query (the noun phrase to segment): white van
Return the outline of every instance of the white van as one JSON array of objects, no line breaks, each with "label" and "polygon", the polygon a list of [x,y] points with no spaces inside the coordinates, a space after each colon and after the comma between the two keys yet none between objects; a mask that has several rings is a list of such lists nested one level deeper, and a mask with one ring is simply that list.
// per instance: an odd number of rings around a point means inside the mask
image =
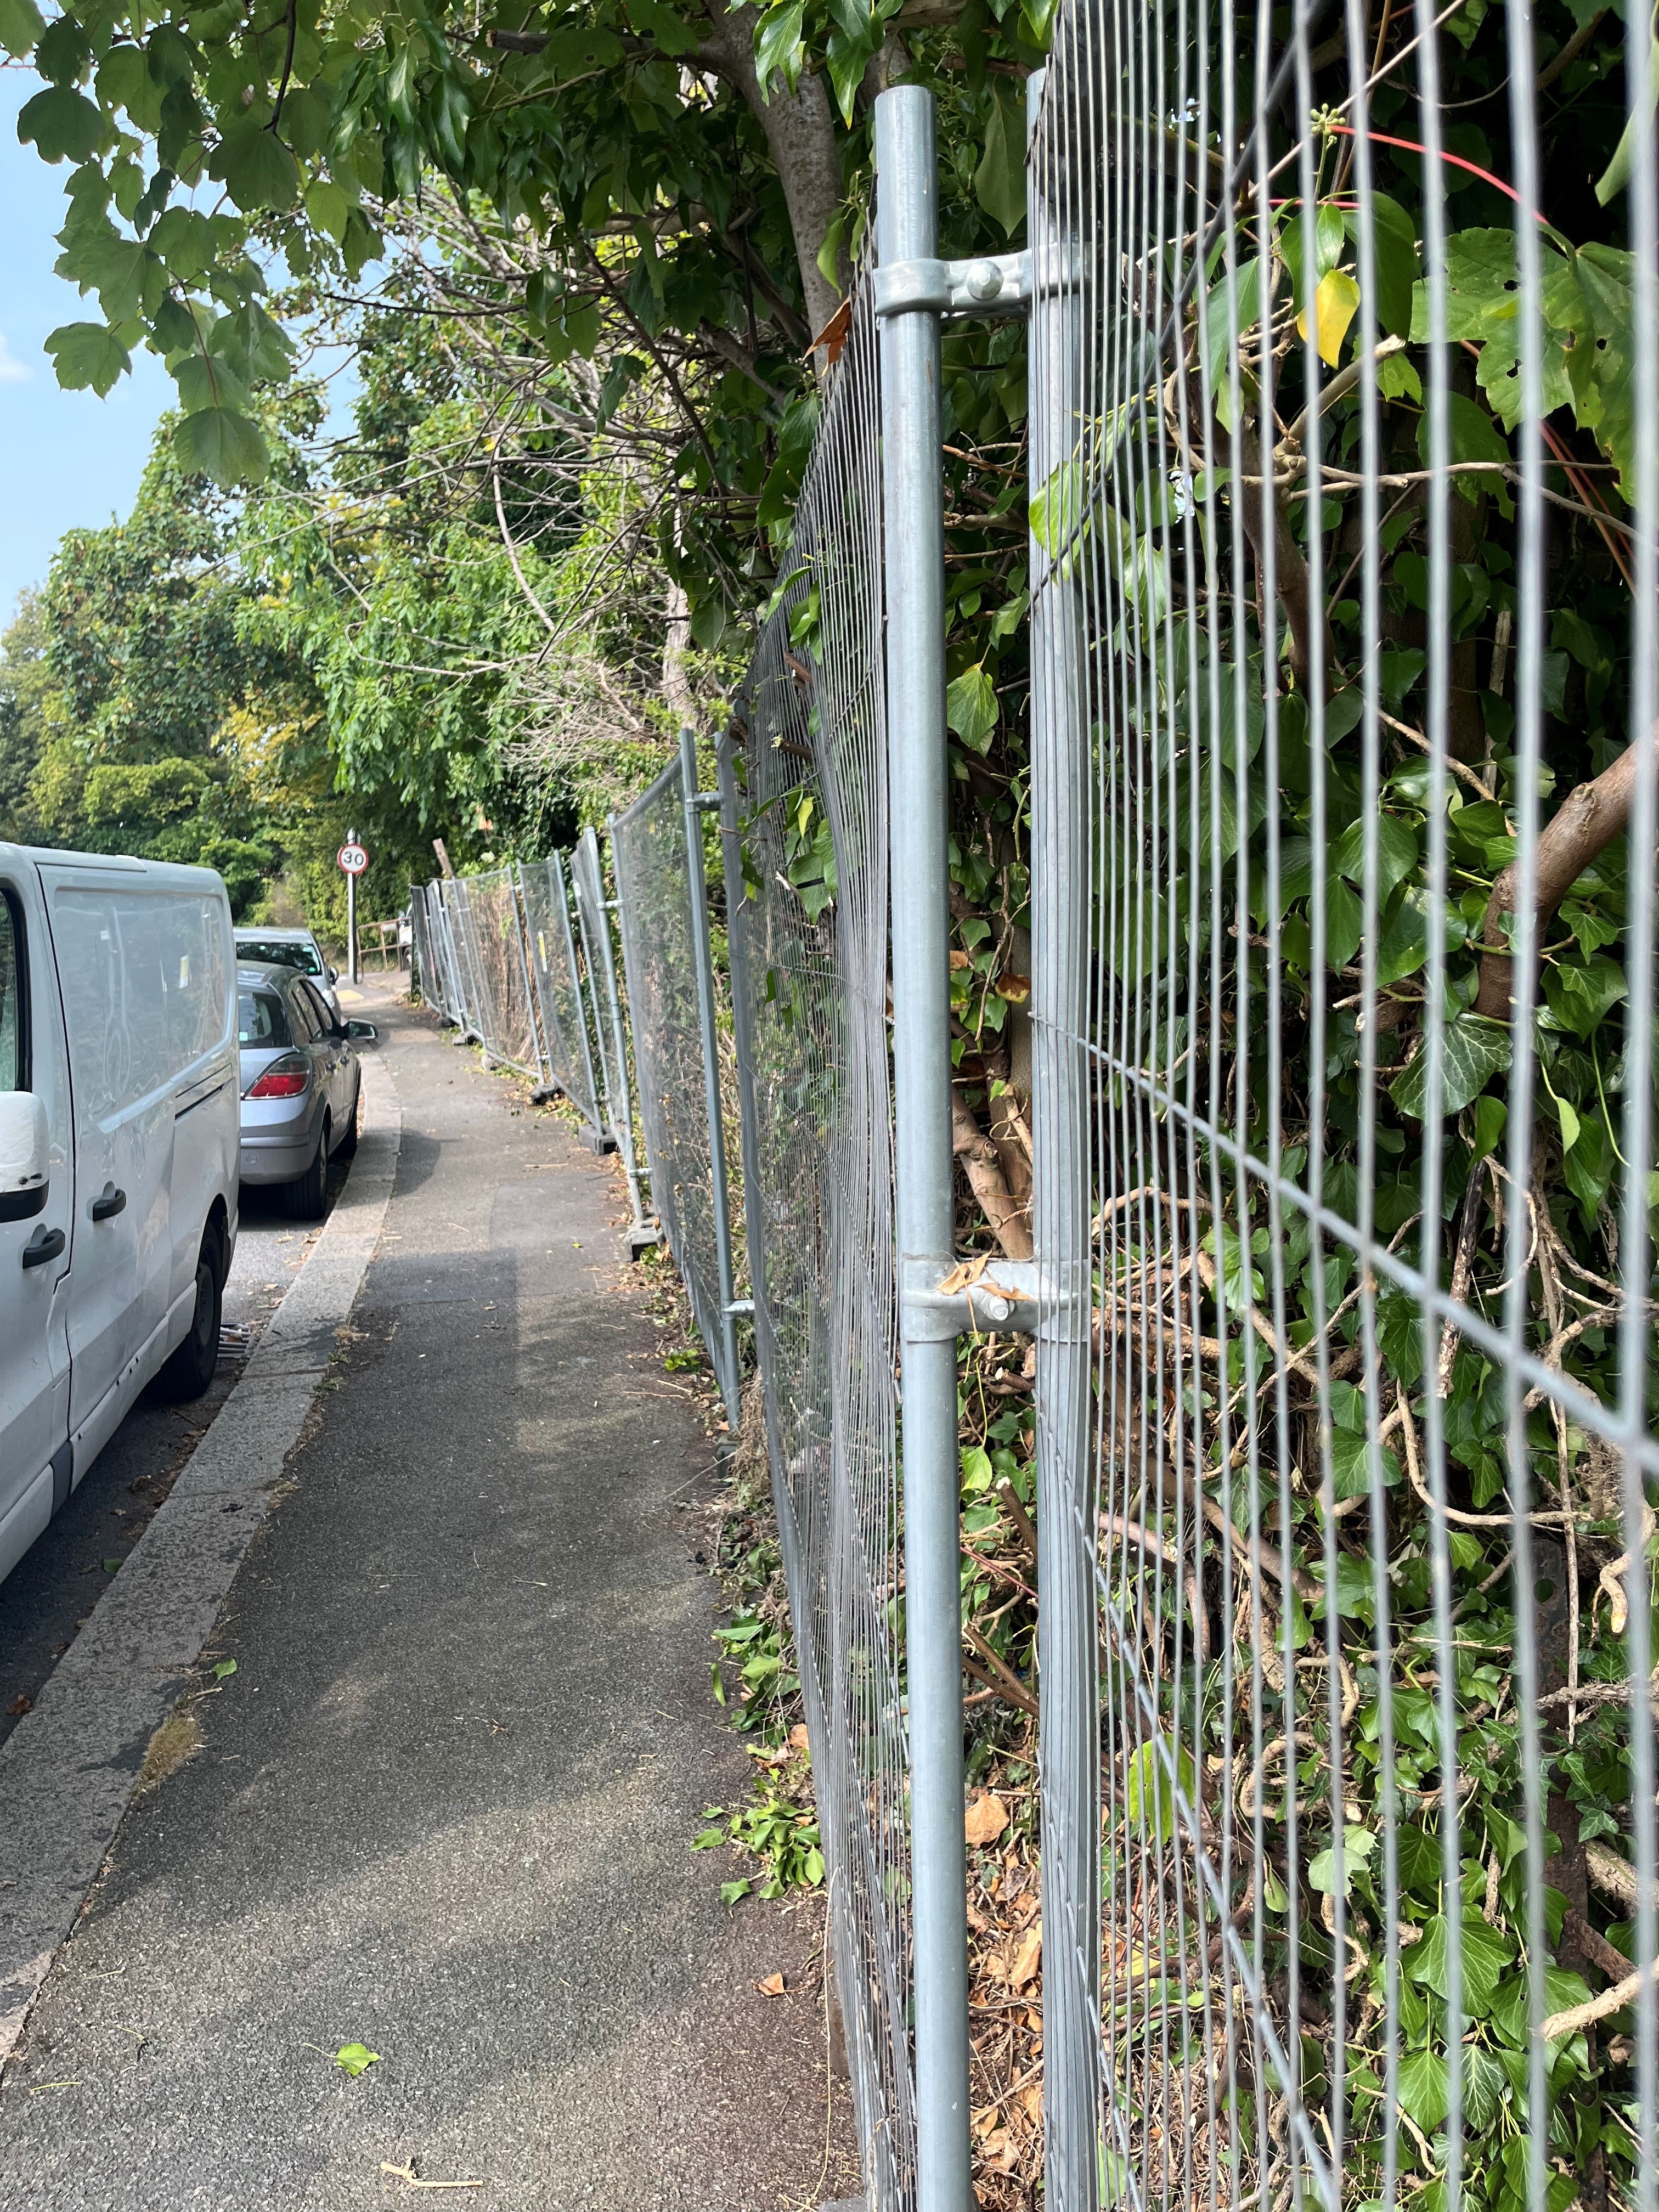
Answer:
[{"label": "white van", "polygon": [[6,1575],[50,1522],[148,1382],[179,1399],[202,1395],[217,1359],[222,1295],[237,1233],[239,1120],[236,998],[230,912],[222,880],[204,869],[0,845],[0,1578]]}]

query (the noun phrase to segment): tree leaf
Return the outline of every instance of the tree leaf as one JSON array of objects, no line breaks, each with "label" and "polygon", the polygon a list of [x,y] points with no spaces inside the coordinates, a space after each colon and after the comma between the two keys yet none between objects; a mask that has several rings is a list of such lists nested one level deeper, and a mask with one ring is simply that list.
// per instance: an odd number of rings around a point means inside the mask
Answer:
[{"label": "tree leaf", "polygon": [[771,8],[759,21],[755,37],[755,60],[757,74],[764,95],[769,100],[774,77],[781,73],[787,89],[793,94],[798,83],[804,55],[802,34],[804,11],[803,0],[787,0],[785,4]]},{"label": "tree leaf", "polygon": [[106,395],[130,365],[129,352],[110,329],[100,324],[81,322],[62,326],[52,332],[45,342],[45,349],[53,359],[58,382],[65,390],[92,389],[101,398]]},{"label": "tree leaf", "polygon": [[42,159],[53,164],[67,157],[79,163],[87,160],[104,143],[106,126],[97,106],[70,86],[52,86],[26,102],[18,117],[17,135],[21,143],[34,143]]},{"label": "tree leaf", "polygon": [[380,2056],[360,2042],[355,2042],[341,2047],[335,2055],[335,2064],[353,2079],[358,2077],[370,2067],[380,2061]]},{"label": "tree leaf", "polygon": [[1512,1043],[1505,1025],[1460,1010],[1443,1029],[1440,1097],[1431,1103],[1425,1098],[1427,1052],[1421,1048],[1390,1086],[1389,1096],[1400,1111],[1419,1121],[1443,1117],[1461,1110],[1479,1095],[1492,1075],[1509,1068]]},{"label": "tree leaf", "polygon": [[[1321,278],[1315,296],[1317,351],[1328,367],[1336,366],[1342,343],[1360,301],[1359,288],[1351,275],[1334,269]],[[1306,309],[1298,316],[1297,329],[1304,340],[1309,337]]]},{"label": "tree leaf", "polygon": [[45,22],[33,0],[0,0],[0,47],[15,58],[21,58],[30,52],[43,31]]},{"label": "tree leaf", "polygon": [[980,205],[1011,239],[1025,220],[1024,125],[1021,109],[999,94],[994,100],[983,151],[974,179],[975,193]]},{"label": "tree leaf", "polygon": [[629,0],[629,12],[639,33],[652,39],[664,53],[675,59],[696,52],[701,41],[699,34],[659,0]]},{"label": "tree leaf", "polygon": [[185,415],[174,429],[175,447],[184,465],[211,477],[222,489],[230,490],[264,481],[269,471],[269,457],[264,437],[256,424],[237,410],[214,404]]},{"label": "tree leaf", "polygon": [[300,180],[298,166],[290,150],[268,131],[253,130],[240,132],[222,148],[216,165],[235,205],[246,212],[289,209],[299,197]]}]

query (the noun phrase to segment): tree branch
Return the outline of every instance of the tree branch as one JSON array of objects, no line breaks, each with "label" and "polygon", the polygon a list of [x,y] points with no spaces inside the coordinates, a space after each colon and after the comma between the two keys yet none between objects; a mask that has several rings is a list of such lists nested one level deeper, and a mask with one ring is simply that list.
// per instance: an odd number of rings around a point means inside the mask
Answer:
[{"label": "tree branch", "polygon": [[[1626,827],[1632,805],[1642,757],[1642,746],[1634,743],[1600,775],[1575,787],[1539,836],[1535,854],[1533,914],[1538,929],[1553,915],[1577,878]],[[1494,1019],[1509,1020],[1512,1006],[1513,957],[1498,934],[1504,919],[1512,919],[1519,876],[1518,862],[1512,861],[1497,878],[1486,908],[1481,933],[1482,954],[1475,1012]],[[1659,725],[1647,740],[1650,750],[1659,755]]]},{"label": "tree branch", "polygon": [[952,1088],[952,1152],[963,1162],[969,1185],[1006,1257],[1017,1261],[1030,1260],[1034,1251],[1028,1216],[1013,1200],[995,1145],[981,1129],[975,1116],[959,1092]]}]

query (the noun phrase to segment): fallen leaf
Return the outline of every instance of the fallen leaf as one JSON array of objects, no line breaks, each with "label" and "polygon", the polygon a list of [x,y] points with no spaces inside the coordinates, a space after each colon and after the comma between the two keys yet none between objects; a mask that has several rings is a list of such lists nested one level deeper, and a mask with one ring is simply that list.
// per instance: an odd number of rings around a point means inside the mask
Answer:
[{"label": "fallen leaf", "polygon": [[222,1680],[235,1674],[238,1668],[238,1662],[234,1658],[218,1661],[212,1670],[218,1680]]},{"label": "fallen leaf", "polygon": [[1018,1004],[1030,998],[1031,991],[1031,978],[1012,969],[1004,972],[995,987],[998,995],[1008,1001]]},{"label": "fallen leaf", "polygon": [[9,1717],[20,1717],[33,1710],[33,1700],[28,1695],[20,1695],[7,1709]]},{"label": "fallen leaf", "polygon": [[403,2180],[410,2188],[472,2190],[488,2185],[483,2179],[465,2179],[428,2180],[416,2174],[412,2161],[403,2166],[382,2160],[380,2169],[382,2174]]},{"label": "fallen leaf", "polygon": [[803,1750],[808,1748],[809,1740],[808,1731],[804,1723],[797,1723],[789,1732],[788,1741],[792,1749]]},{"label": "fallen leaf", "polygon": [[335,2055],[335,2064],[349,2076],[356,2079],[374,2064],[380,2062],[380,2056],[359,2042],[349,2044],[340,2048]]},{"label": "fallen leaf", "polygon": [[1042,1948],[1042,1927],[1039,1920],[1030,1930],[1014,1956],[1006,1978],[1012,1986],[1017,1989],[1023,1987],[1036,1978],[1040,1964]]},{"label": "fallen leaf", "polygon": [[1011,2133],[1006,2129],[1000,2129],[987,2138],[981,2145],[981,2154],[987,2162],[995,2166],[1004,2172],[1012,2171],[1018,2160],[1018,2151]]},{"label": "fallen leaf", "polygon": [[1033,2085],[1022,2093],[1019,2101],[1028,2118],[1036,2125],[1041,2125],[1042,2115],[1042,2091],[1041,2083]]},{"label": "fallen leaf", "polygon": [[755,1985],[759,1993],[769,1996],[780,1997],[786,1994],[785,1978],[781,1972],[775,1972]]},{"label": "fallen leaf", "polygon": [[978,1847],[990,1844],[1008,1826],[1009,1815],[1005,1803],[993,1793],[987,1792],[976,1798],[968,1808],[965,1818],[966,1839],[969,1844]]}]

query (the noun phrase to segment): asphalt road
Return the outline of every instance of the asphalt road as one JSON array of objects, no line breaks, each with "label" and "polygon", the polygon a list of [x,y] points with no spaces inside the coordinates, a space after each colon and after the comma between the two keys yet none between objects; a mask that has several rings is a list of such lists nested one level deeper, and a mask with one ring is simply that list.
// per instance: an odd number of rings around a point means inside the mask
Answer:
[{"label": "asphalt road", "polygon": [[[233,1386],[258,1330],[301,1264],[321,1225],[288,1221],[275,1194],[250,1188],[240,1194],[239,1239],[225,1292],[221,1359],[214,1384],[203,1400],[183,1407],[140,1401],[46,1532],[0,1587],[0,1743],[30,1705],[113,1573],[137,1540],[179,1471]],[[330,1173],[330,1205],[349,1171],[337,1162]]]},{"label": "asphalt road", "polygon": [[[128,1811],[102,1880],[50,1975],[0,2087],[0,2201],[11,2211],[349,2211],[405,2201],[416,2181],[473,2181],[457,2201],[532,2212],[767,2212],[851,2195],[857,2172],[840,2084],[829,2107],[815,1909],[719,1902],[727,1855],[690,1851],[704,1808],[747,1795],[750,1765],[708,1694],[714,1591],[696,1558],[711,1472],[708,1441],[663,1374],[641,1293],[629,1278],[615,1171],[438,1036],[428,1018],[381,1000],[371,1006],[404,1109],[397,1184],[350,1330],[208,1647],[238,1668],[198,1705],[204,1748]],[[276,1231],[244,1248],[246,1296],[264,1297],[291,1253]],[[380,2057],[354,2080],[333,2059],[357,2042]],[[757,1984],[781,1971],[790,1994],[769,1997]]]}]

